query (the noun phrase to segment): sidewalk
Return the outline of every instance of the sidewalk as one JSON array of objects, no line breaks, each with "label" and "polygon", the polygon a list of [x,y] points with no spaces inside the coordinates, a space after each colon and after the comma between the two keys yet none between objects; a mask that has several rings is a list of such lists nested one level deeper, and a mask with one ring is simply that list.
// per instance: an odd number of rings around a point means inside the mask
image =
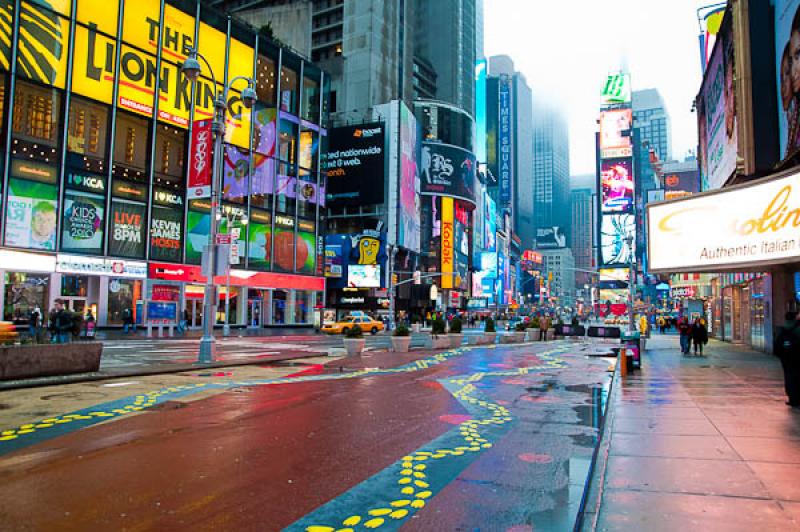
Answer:
[{"label": "sidewalk", "polygon": [[655,334],[648,344],[643,370],[615,384],[605,435],[592,482],[589,506],[599,507],[599,513],[586,513],[583,530],[713,531],[720,530],[800,530],[800,411],[786,406],[780,364],[774,356],[711,340],[705,358],[685,358],[680,355],[677,337]]}]

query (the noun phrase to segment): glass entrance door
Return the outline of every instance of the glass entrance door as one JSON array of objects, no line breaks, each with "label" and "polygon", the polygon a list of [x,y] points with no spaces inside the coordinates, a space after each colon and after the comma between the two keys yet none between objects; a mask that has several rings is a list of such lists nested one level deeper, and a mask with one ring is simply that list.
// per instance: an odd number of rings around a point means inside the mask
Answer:
[{"label": "glass entrance door", "polygon": [[262,318],[263,314],[263,307],[261,299],[252,299],[248,301],[248,326],[257,328],[262,326],[263,324]]},{"label": "glass entrance door", "polygon": [[186,326],[193,329],[202,328],[203,299],[187,299],[186,303],[186,307],[189,313],[189,320]]},{"label": "glass entrance door", "polygon": [[86,298],[76,297],[63,297],[65,308],[71,312],[83,314],[86,308]]}]

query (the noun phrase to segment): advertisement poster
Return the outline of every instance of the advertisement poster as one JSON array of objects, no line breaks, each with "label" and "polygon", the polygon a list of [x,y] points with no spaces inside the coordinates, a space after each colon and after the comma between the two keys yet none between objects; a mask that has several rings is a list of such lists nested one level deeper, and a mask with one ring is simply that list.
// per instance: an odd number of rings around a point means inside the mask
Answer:
[{"label": "advertisement poster", "polygon": [[699,161],[705,190],[721,188],[735,170],[738,148],[738,142],[734,88],[734,67],[733,44],[728,32],[721,32],[706,73],[706,79],[698,99]]},{"label": "advertisement poster", "polygon": [[664,199],[670,200],[691,195],[700,192],[700,183],[699,172],[695,170],[694,171],[670,173],[665,175],[663,179],[664,191]]},{"label": "advertisement poster", "polygon": [[612,110],[601,112],[600,119],[600,143],[601,155],[604,158],[623,157],[628,157],[632,156],[632,139],[631,135],[632,117],[632,109],[622,109],[620,110]]},{"label": "advertisement poster", "polygon": [[211,127],[212,120],[198,120],[193,123],[191,138],[187,198],[207,198],[211,197],[213,135]]},{"label": "advertisement poster", "polygon": [[513,176],[513,153],[511,103],[511,81],[507,76],[502,76],[499,82],[499,97],[497,148],[497,163],[499,175],[499,185],[500,189],[499,200],[503,205],[511,201]]},{"label": "advertisement poster", "polygon": [[379,265],[351,265],[348,269],[348,287],[353,288],[379,288],[381,285],[381,270]]},{"label": "advertisement poster", "polygon": [[475,203],[476,178],[476,160],[473,154],[461,148],[446,144],[424,142],[422,146],[420,170],[420,193],[430,195],[448,195]]},{"label": "advertisement poster", "polygon": [[224,145],[223,150],[224,157],[223,170],[223,198],[227,200],[241,200],[247,195],[248,185],[249,165],[249,151],[230,145]]},{"label": "advertisement poster", "polygon": [[420,252],[420,228],[421,222],[419,188],[419,180],[417,166],[417,152],[418,128],[415,117],[405,105],[401,103],[400,108],[400,171],[399,184],[400,188],[398,218],[398,244],[416,253]]},{"label": "advertisement poster", "polygon": [[447,289],[454,287],[454,282],[453,275],[455,263],[454,251],[454,202],[453,198],[447,197],[441,197],[441,270],[442,274],[441,281],[441,287]]},{"label": "advertisement poster", "polygon": [[496,203],[487,194],[485,198],[485,206],[486,210],[485,215],[485,226],[484,230],[485,246],[486,250],[495,251],[496,249],[497,215]]},{"label": "advertisement poster", "polygon": [[259,104],[255,113],[253,173],[251,180],[251,188],[252,194],[270,194],[274,189],[275,167],[276,131],[276,110]]},{"label": "advertisement poster", "polygon": [[57,187],[49,184],[19,179],[11,178],[9,182],[5,232],[5,245],[43,250],[55,250],[57,219],[56,209],[57,201]]},{"label": "advertisement poster", "polygon": [[[800,57],[800,38],[792,39],[794,18],[800,16],[800,0],[775,0],[775,25],[776,65],[775,69],[777,78],[779,125],[780,151],[782,159],[789,157],[800,148],[800,63],[792,58]],[[794,33],[800,32],[800,28],[795,28]]]},{"label": "advertisement poster", "polygon": [[103,248],[104,209],[105,199],[101,196],[69,191],[65,191],[62,231],[61,251],[67,251],[94,254],[102,254]]},{"label": "advertisement poster", "polygon": [[551,227],[537,228],[536,233],[536,247],[539,249],[554,249],[563,248],[567,246],[566,236],[560,227],[554,226]]},{"label": "advertisement poster", "polygon": [[622,265],[626,266],[634,259],[635,235],[635,217],[631,214],[614,214],[602,216],[600,240],[601,254],[601,261],[604,266]]},{"label": "advertisement poster", "polygon": [[345,258],[349,256],[350,252],[350,238],[346,235],[326,235],[325,240],[325,249],[324,253],[325,257],[324,272],[324,276],[329,279],[339,279],[343,278],[347,266]]},{"label": "advertisement poster", "polygon": [[190,209],[187,214],[186,229],[186,240],[185,244],[186,252],[186,261],[191,264],[200,264],[204,247],[208,245],[210,228],[210,215],[208,211],[198,211]]},{"label": "advertisement poster", "polygon": [[626,104],[631,102],[632,93],[631,86],[630,74],[623,72],[615,72],[609,74],[601,91],[601,105],[605,106]]},{"label": "advertisement poster", "polygon": [[610,159],[601,161],[602,213],[618,212],[628,212],[632,210],[634,194],[634,184],[632,168],[632,159],[627,158],[623,159]]},{"label": "advertisement poster", "polygon": [[[303,247],[297,250],[298,259],[302,258],[303,250],[308,254],[308,250],[302,241],[297,243],[293,229],[288,229],[276,228],[275,232],[274,255],[275,266],[282,271],[288,272],[292,272],[294,268],[295,246],[298,244]],[[297,240],[301,239],[298,235]]]},{"label": "advertisement poster", "polygon": [[248,227],[248,245],[247,249],[248,257],[248,267],[253,269],[262,270],[268,270],[270,266],[271,242],[271,227],[269,224],[259,223],[251,221]]},{"label": "advertisement poster", "polygon": [[297,272],[311,274],[315,273],[316,261],[316,235],[312,232],[299,231],[296,240],[296,260]]},{"label": "advertisement poster", "polygon": [[111,225],[109,241],[109,255],[122,257],[139,258],[144,257],[145,247],[145,228],[146,206],[119,200],[114,200],[111,205]]},{"label": "advertisement poster", "polygon": [[170,262],[180,262],[182,257],[181,248],[181,241],[183,214],[181,210],[174,208],[169,208],[158,206],[153,206],[152,211],[150,242],[150,259]]},{"label": "advertisement poster", "polygon": [[327,201],[336,201],[339,205],[368,205],[383,202],[385,164],[384,133],[384,124],[379,122],[360,125],[340,127],[329,130],[328,145],[324,168],[327,172]]},{"label": "advertisement poster", "polygon": [[310,174],[312,169],[315,169],[315,163],[319,146],[319,138],[317,134],[310,130],[304,130],[300,131],[298,158],[298,163],[300,168],[299,173],[302,176]]}]

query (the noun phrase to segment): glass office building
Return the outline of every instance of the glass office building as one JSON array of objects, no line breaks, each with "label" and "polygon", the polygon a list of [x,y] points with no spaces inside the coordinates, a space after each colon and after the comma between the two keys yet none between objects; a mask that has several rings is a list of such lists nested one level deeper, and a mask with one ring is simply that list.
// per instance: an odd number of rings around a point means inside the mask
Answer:
[{"label": "glass office building", "polygon": [[[229,292],[221,285],[218,321],[223,321],[224,298],[230,297],[229,323],[252,326],[306,324],[313,321],[313,310],[324,289],[321,257],[325,179],[319,162],[326,138],[328,79],[316,66],[201,2],[170,0],[0,0],[0,80],[2,211],[0,218],[0,298],[4,319],[24,322],[35,307],[45,311],[60,297],[75,311],[92,308],[100,326],[120,324],[123,309],[135,309],[137,300],[175,300],[190,313],[189,326],[200,326],[204,280],[199,266],[211,225],[210,199],[191,197],[187,190],[190,140],[196,121],[212,119],[215,94],[238,75],[254,79],[258,101],[251,110],[242,105],[240,93],[248,84],[241,79],[230,88],[224,144],[221,233],[231,233],[239,253],[234,253]],[[192,46],[209,61],[194,85],[182,75],[179,66]]]}]

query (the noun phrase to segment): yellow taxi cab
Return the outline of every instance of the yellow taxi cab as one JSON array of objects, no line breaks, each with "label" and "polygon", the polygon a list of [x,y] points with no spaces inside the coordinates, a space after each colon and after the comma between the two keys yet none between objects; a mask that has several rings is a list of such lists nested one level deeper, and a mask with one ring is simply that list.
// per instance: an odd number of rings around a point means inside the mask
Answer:
[{"label": "yellow taxi cab", "polygon": [[0,321],[0,344],[11,344],[15,342],[18,338],[18,334],[15,327],[13,323],[4,321]]},{"label": "yellow taxi cab", "polygon": [[382,322],[373,319],[368,316],[363,315],[359,316],[349,316],[340,321],[324,325],[321,330],[326,333],[331,334],[344,334],[349,329],[353,327],[359,327],[364,333],[369,332],[374,335],[379,331],[383,330],[384,326]]}]

